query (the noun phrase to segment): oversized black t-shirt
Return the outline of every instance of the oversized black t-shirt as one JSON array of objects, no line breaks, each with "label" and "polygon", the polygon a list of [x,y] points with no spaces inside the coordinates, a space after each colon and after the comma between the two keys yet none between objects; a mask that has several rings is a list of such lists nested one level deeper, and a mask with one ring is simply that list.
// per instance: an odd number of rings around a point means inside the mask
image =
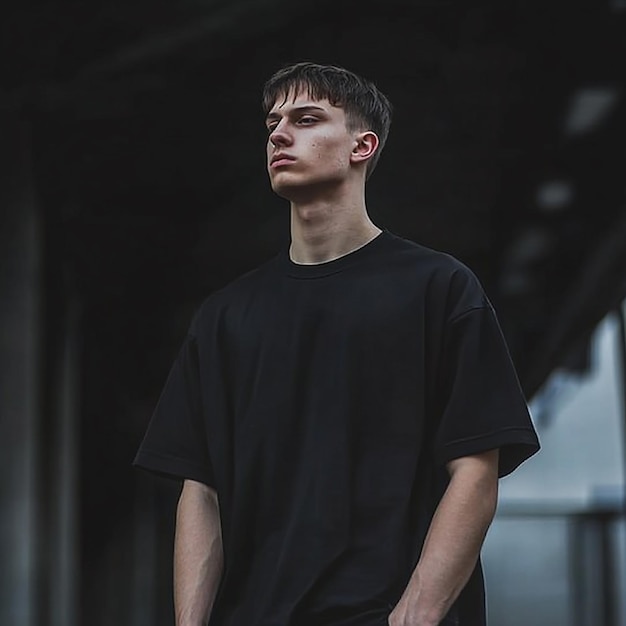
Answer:
[{"label": "oversized black t-shirt", "polygon": [[[223,537],[224,571],[210,626],[383,626],[409,580],[434,511],[447,483],[446,462],[459,457],[500,447],[500,475],[508,474],[539,447],[495,314],[475,276],[457,260],[384,231],[368,244],[338,259],[315,265],[294,264],[285,249],[274,259],[210,296],[198,310],[165,387],[134,463],[149,470],[203,482],[218,490]],[[484,623],[484,596],[480,565],[443,623],[478,626]]]}]

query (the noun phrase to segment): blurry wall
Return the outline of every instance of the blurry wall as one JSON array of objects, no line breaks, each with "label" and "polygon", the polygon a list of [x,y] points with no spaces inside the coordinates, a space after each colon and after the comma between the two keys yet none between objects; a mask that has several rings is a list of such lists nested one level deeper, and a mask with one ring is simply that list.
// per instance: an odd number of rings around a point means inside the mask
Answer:
[{"label": "blurry wall", "polygon": [[613,313],[608,315],[596,329],[591,340],[591,367],[587,374],[580,375],[556,371],[531,403],[533,415],[538,424],[543,448],[536,458],[502,481],[499,511],[488,537],[484,552],[491,622],[498,626],[622,626],[626,624],[626,607],[624,495],[624,349],[620,315]]}]

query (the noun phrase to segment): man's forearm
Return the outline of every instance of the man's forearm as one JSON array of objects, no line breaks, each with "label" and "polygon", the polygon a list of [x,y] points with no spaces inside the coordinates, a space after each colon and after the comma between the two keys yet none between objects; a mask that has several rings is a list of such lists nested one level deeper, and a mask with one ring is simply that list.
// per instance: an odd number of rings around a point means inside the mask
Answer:
[{"label": "man's forearm", "polygon": [[390,626],[435,626],[440,623],[467,582],[476,564],[485,535],[494,515],[497,499],[497,450],[455,461],[448,466],[451,474],[450,482],[433,518],[420,558],[402,598],[391,614],[389,620]]},{"label": "man's forearm", "polygon": [[203,484],[192,481],[185,481],[177,509],[174,555],[174,601],[177,626],[203,626],[207,624],[222,574],[223,564],[223,553],[220,522],[219,507],[215,491]]}]

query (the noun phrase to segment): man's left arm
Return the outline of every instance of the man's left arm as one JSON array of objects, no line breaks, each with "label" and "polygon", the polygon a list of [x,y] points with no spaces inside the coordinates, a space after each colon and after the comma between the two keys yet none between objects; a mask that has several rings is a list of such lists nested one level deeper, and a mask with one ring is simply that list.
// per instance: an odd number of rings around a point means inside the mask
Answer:
[{"label": "man's left arm", "polygon": [[409,582],[400,600],[389,616],[389,626],[438,626],[467,582],[475,566],[488,528],[495,514],[498,490],[498,449],[456,459],[446,464],[451,480],[435,512],[424,543],[420,557]]}]

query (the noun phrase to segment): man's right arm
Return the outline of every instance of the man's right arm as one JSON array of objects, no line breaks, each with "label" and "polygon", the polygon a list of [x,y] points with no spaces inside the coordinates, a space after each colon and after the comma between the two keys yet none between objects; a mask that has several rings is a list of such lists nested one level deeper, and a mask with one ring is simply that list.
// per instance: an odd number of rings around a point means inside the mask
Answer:
[{"label": "man's right arm", "polygon": [[222,574],[223,566],[223,553],[218,498],[215,490],[199,482],[185,479],[177,508],[174,550],[174,599],[176,619],[176,626],[205,626],[208,622]]}]

